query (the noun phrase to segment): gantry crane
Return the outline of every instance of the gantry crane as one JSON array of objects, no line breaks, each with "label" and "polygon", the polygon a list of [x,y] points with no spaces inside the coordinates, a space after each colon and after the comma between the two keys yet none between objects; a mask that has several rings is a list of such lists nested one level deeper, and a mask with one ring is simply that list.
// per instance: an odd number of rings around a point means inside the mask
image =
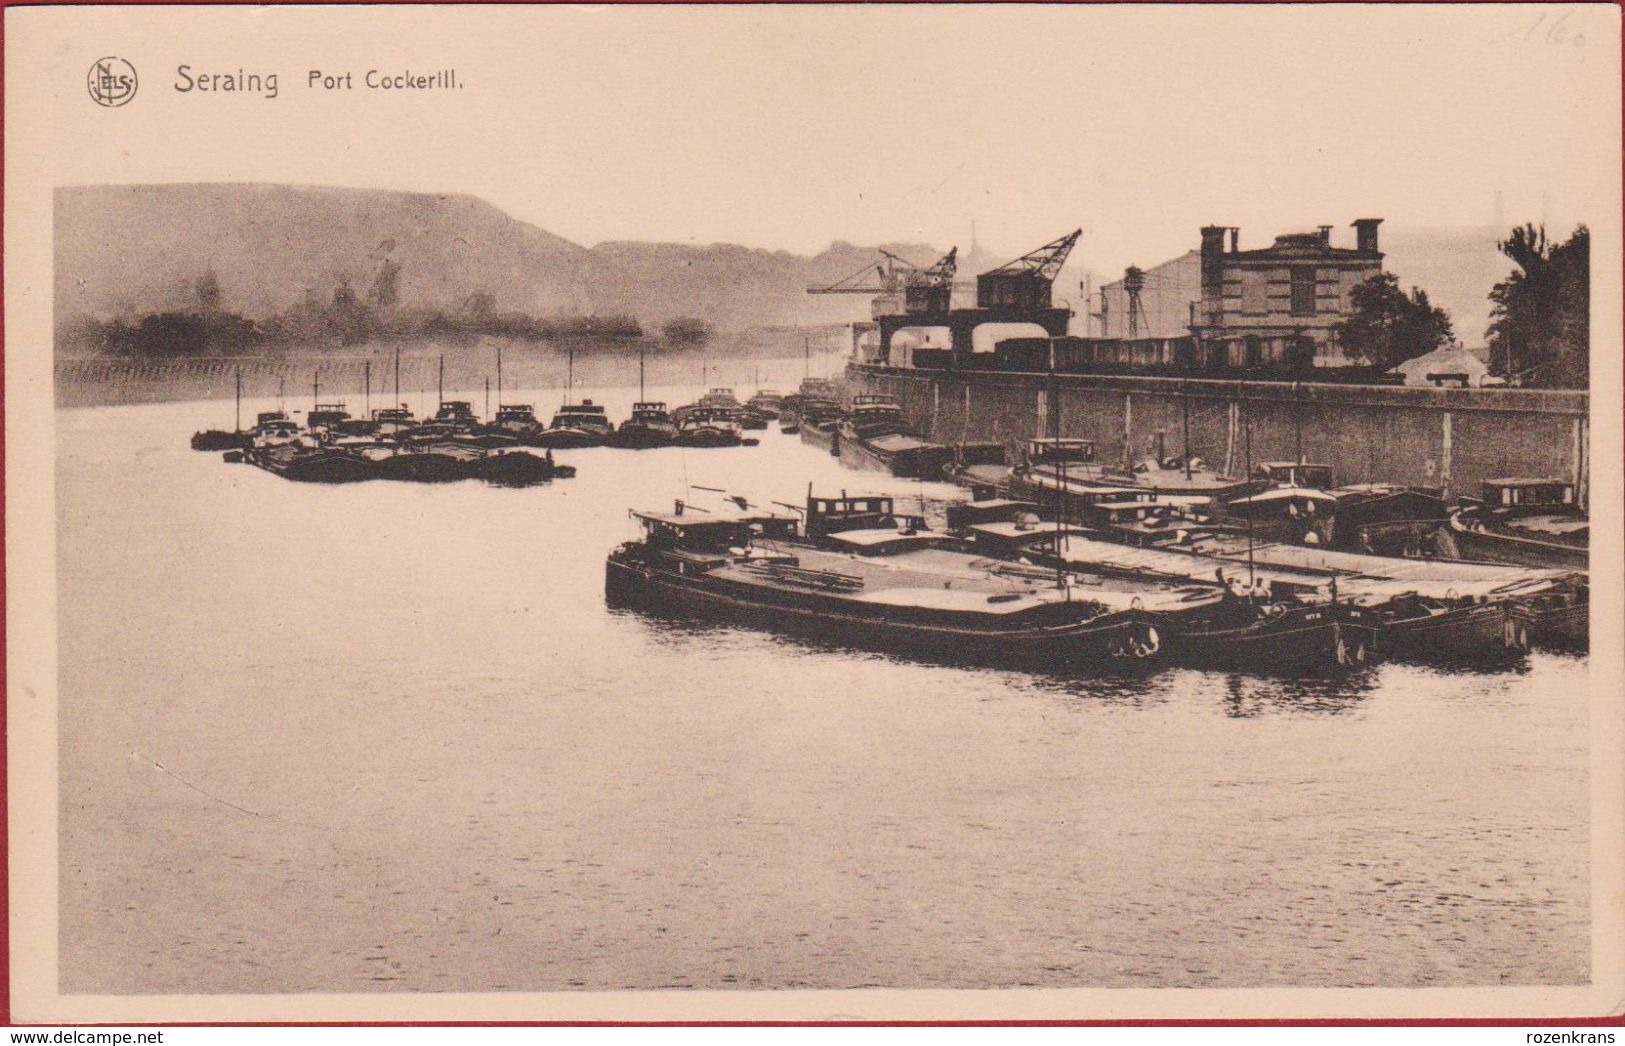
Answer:
[{"label": "gantry crane", "polygon": [[978,306],[982,308],[1013,307],[1027,309],[1046,309],[1051,307],[1051,291],[1053,283],[1082,233],[1079,229],[1005,264],[978,276]]},{"label": "gantry crane", "polygon": [[947,311],[956,267],[957,246],[927,269],[922,269],[900,256],[881,249],[882,262],[869,264],[833,284],[806,288],[808,294],[873,294],[872,316],[940,314]]}]

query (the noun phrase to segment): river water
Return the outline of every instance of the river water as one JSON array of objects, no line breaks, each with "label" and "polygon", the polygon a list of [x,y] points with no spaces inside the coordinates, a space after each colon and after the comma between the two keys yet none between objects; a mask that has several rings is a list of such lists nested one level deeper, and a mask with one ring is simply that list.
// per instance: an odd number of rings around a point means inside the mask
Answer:
[{"label": "river water", "polygon": [[[808,646],[761,631],[660,622],[603,606],[603,556],[635,532],[626,510],[708,498],[701,486],[798,503],[808,488],[888,491],[934,504],[954,489],[851,472],[775,428],[754,449],[558,452],[579,477],[521,491],[475,484],[302,486],[186,448],[193,429],[229,423],[232,405],[217,402],[59,411],[61,987],[66,992],[347,992],[685,988],[1397,986],[1574,984],[1590,977],[1585,659],[1536,653],[1521,670],[1456,674],[1392,664],[1331,684],[1171,669],[1141,678],[1077,678],[936,664]],[[636,389],[581,389],[624,417]],[[699,388],[660,388],[650,394],[687,403]],[[545,412],[558,392],[530,393]]]}]

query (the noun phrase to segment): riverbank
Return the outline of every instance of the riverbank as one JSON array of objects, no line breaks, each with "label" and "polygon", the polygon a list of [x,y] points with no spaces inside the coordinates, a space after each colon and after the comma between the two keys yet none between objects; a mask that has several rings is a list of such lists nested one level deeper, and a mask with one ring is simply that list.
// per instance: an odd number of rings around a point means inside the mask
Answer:
[{"label": "riverbank", "polygon": [[[572,367],[576,386],[637,384],[640,345],[585,342],[573,345],[487,338],[477,342],[419,341],[331,349],[310,347],[286,352],[186,358],[65,357],[55,360],[55,404],[58,409],[233,398],[240,371],[244,398],[308,398],[319,385],[322,400],[342,400],[352,407],[386,406],[398,399],[415,404],[438,388],[482,389],[488,379],[494,397],[498,392],[497,353],[502,352],[502,388],[566,388]],[[806,358],[799,332],[759,332],[702,346],[643,345],[646,384],[702,384],[752,388],[774,368],[782,374],[784,361],[794,359],[797,373],[838,374],[845,343],[833,338],[812,341]],[[395,376],[399,349],[399,381]]]}]

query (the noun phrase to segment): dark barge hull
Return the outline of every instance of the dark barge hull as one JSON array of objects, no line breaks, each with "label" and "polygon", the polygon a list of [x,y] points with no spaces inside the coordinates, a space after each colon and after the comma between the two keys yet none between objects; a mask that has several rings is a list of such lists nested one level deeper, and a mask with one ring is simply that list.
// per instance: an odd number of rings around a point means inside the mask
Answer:
[{"label": "dark barge hull", "polygon": [[1272,619],[1232,628],[1175,628],[1171,637],[1173,658],[1193,665],[1238,668],[1262,674],[1289,675],[1323,675],[1360,667],[1375,659],[1382,648],[1383,633],[1374,615],[1361,609],[1342,604],[1294,608]]},{"label": "dark barge hull", "polygon": [[252,444],[252,438],[248,433],[219,430],[208,430],[195,433],[190,440],[191,449],[198,451],[223,451],[237,449],[248,449]]},{"label": "dark barge hull", "polygon": [[1458,558],[1541,568],[1583,571],[1589,569],[1589,550],[1587,546],[1572,545],[1490,531],[1464,528],[1452,520],[1447,531],[1454,545]]},{"label": "dark barge hull", "polygon": [[577,449],[604,446],[607,440],[607,434],[574,429],[548,429],[532,437],[526,446],[554,449]]},{"label": "dark barge hull", "polygon": [[675,433],[669,431],[637,425],[627,422],[607,438],[606,445],[612,447],[623,449],[647,449],[674,445],[677,441]]},{"label": "dark barge hull", "polygon": [[886,472],[898,478],[918,479],[923,478],[938,479],[953,460],[953,452],[949,447],[938,444],[928,444],[897,452],[886,452],[864,441],[841,435],[835,442],[837,455],[842,464],[852,468]]},{"label": "dark barge hull", "polygon": [[462,459],[448,455],[429,452],[404,451],[378,461],[376,466],[379,477],[398,481],[432,483],[451,482],[469,478],[467,463]]},{"label": "dark barge hull", "polygon": [[743,438],[726,430],[705,428],[680,433],[675,441],[675,445],[691,448],[705,448],[734,447],[743,445]]},{"label": "dark barge hull", "polygon": [[800,428],[800,436],[803,442],[823,450],[833,455],[837,455],[838,434],[834,428],[824,429],[816,425],[808,423],[803,423]]},{"label": "dark barge hull", "polygon": [[498,453],[468,462],[468,475],[501,486],[527,486],[548,482],[555,478],[573,476],[574,468],[561,468],[545,457],[524,452]]},{"label": "dark barge hull", "polygon": [[923,656],[933,659],[1062,668],[1104,670],[1143,666],[1158,662],[1161,644],[1158,622],[1150,615],[1134,612],[1108,614],[1091,621],[1077,621],[1054,627],[980,628],[948,620],[905,620],[895,607],[873,605],[871,613],[857,612],[853,603],[811,593],[786,593],[702,576],[684,578],[612,555],[606,565],[606,602],[612,607],[632,608],[685,619],[698,616],[759,629],[790,634],[822,643]]},{"label": "dark barge hull", "polygon": [[1529,638],[1534,645],[1562,650],[1585,650],[1589,648],[1589,601],[1587,592],[1582,594],[1542,596],[1524,602],[1518,609],[1517,616],[1527,623]]},{"label": "dark barge hull", "polygon": [[269,472],[295,482],[335,484],[365,481],[380,478],[380,470],[371,462],[354,455],[338,452],[321,452],[293,457],[286,457],[262,451],[251,451],[245,456],[249,462]]},{"label": "dark barge hull", "polygon": [[1529,617],[1519,613],[1519,605],[1511,600],[1463,607],[1424,617],[1383,616],[1387,639],[1384,649],[1393,657],[1420,661],[1490,661],[1515,659],[1529,650],[1531,631]]}]

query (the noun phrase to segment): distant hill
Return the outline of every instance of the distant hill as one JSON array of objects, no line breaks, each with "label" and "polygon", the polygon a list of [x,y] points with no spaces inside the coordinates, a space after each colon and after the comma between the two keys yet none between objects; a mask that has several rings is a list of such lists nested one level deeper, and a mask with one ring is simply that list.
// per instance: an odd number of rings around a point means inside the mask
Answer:
[{"label": "distant hill", "polygon": [[[632,314],[651,330],[678,315],[701,316],[722,329],[845,321],[867,315],[867,299],[860,295],[810,296],[806,287],[832,283],[877,260],[876,249],[838,243],[814,257],[733,246],[610,241],[588,249],[521,221],[471,196],[253,184],[176,184],[59,188],[55,201],[57,317],[124,318],[196,304],[200,279],[213,272],[221,308],[259,320],[287,310],[310,297],[324,302],[346,284],[365,302],[397,266],[392,297],[400,308],[456,309],[478,293],[492,296],[496,310],[537,315]],[[929,244],[890,244],[886,249],[924,266],[941,253]]]},{"label": "distant hill", "polygon": [[[180,184],[72,187],[57,190],[55,295],[58,318],[123,318],[196,304],[200,278],[213,272],[222,308],[258,320],[286,311],[310,297],[326,302],[345,283],[364,301],[394,268],[394,303],[403,308],[456,309],[478,293],[492,296],[495,310],[542,316],[631,314],[649,331],[680,314],[704,317],[721,330],[843,322],[868,316],[865,295],[807,295],[806,287],[830,285],[877,262],[877,248],[837,242],[815,256],[737,246],[614,241],[587,248],[519,220],[472,196],[257,184]],[[1504,229],[1383,228],[1387,266],[1406,286],[1419,285],[1454,317],[1458,336],[1468,345],[1481,345],[1489,316],[1487,293],[1512,267],[1494,248]],[[969,304],[975,274],[1009,259],[982,252],[967,258],[962,250],[957,304]],[[885,244],[883,248],[921,267],[935,261],[946,248],[923,244]],[[1077,303],[1080,270],[1073,264],[1057,280],[1057,298]]]},{"label": "distant hill", "polygon": [[195,284],[210,269],[220,284],[222,307],[258,319],[287,309],[311,294],[326,300],[344,282],[365,296],[388,260],[399,264],[398,299],[401,305],[458,306],[477,291],[494,295],[502,308],[539,313],[585,310],[587,252],[580,246],[514,219],[474,197],[269,185],[182,184],[59,188],[55,199],[56,303],[59,317],[87,314],[100,318],[188,305],[195,300]]}]

